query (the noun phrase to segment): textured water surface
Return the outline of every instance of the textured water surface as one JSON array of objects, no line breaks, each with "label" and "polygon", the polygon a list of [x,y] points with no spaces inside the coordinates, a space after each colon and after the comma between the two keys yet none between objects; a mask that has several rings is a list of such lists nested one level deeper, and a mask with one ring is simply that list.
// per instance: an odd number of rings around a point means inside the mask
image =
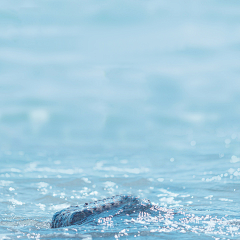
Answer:
[{"label": "textured water surface", "polygon": [[[240,107],[239,56],[240,36],[239,21],[240,1],[191,0],[155,1],[70,1],[57,0],[29,1],[3,0],[0,4],[0,239],[195,239],[240,239],[240,144]],[[159,210],[140,209],[119,215],[105,213],[82,225],[76,225],[52,229],[50,224],[54,213],[66,208],[111,197],[119,194],[136,196],[143,201],[148,200]]]}]

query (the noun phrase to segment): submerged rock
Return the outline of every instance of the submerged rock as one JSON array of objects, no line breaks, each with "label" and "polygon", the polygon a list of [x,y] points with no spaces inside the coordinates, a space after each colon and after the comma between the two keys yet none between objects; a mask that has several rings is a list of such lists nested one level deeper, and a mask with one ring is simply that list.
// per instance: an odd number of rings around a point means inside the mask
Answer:
[{"label": "submerged rock", "polygon": [[71,206],[67,208],[55,213],[52,219],[51,226],[53,228],[65,227],[72,225],[80,225],[85,223],[94,222],[97,218],[110,216],[111,217],[119,215],[130,214],[137,212],[145,211],[151,208],[154,210],[155,206],[153,206],[149,200],[142,200],[136,197],[132,196],[121,195],[117,195],[112,197],[100,200],[94,202],[86,203],[80,206]]}]

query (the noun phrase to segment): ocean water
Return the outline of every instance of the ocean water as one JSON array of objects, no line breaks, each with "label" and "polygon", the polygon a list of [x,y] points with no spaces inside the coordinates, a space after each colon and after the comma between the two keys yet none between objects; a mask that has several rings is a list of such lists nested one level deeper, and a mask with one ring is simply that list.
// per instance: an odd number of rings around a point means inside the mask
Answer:
[{"label": "ocean water", "polygon": [[[240,2],[236,0],[180,0],[164,1],[160,0],[138,1],[116,0],[112,1],[54,0],[31,1],[1,0],[0,5],[0,239],[186,239],[240,239],[240,46]],[[150,216],[143,212],[119,218],[100,219],[98,223],[55,229],[50,228],[51,218],[55,212],[71,205],[82,204],[118,194],[132,194],[167,209],[170,213],[158,217]]]}]

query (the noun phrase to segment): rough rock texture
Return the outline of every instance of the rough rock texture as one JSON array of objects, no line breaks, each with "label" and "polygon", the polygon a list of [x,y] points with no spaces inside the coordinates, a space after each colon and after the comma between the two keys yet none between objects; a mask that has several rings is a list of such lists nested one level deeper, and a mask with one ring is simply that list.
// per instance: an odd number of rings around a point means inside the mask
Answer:
[{"label": "rough rock texture", "polygon": [[53,228],[65,227],[72,225],[80,225],[89,222],[94,221],[96,218],[108,216],[114,216],[124,214],[130,214],[132,213],[146,210],[152,207],[152,205],[149,200],[140,200],[139,198],[132,196],[119,195],[108,198],[94,202],[86,203],[81,206],[71,206],[67,208],[55,213],[52,219],[51,226]]}]

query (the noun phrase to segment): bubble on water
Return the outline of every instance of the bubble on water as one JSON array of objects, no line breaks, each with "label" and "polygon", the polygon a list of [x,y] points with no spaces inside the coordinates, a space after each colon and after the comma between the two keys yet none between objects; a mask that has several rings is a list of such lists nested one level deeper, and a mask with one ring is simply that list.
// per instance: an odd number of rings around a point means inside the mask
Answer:
[{"label": "bubble on water", "polygon": [[70,206],[70,204],[63,203],[63,204],[54,205],[49,207],[49,210],[57,210],[55,211],[60,210],[61,210]]},{"label": "bubble on water", "polygon": [[13,172],[20,173],[22,171],[16,168],[12,168],[10,169],[12,173]]},{"label": "bubble on water", "polygon": [[229,139],[225,139],[225,144],[227,144],[227,145],[231,143],[231,140]]},{"label": "bubble on water", "polygon": [[240,176],[240,172],[236,171],[232,174],[237,177],[238,176]]},{"label": "bubble on water", "polygon": [[196,145],[196,141],[191,141],[190,144],[191,146],[195,146]]},{"label": "bubble on water", "polygon": [[13,239],[4,234],[0,234],[0,239],[2,240],[6,240],[11,239],[9,240]]},{"label": "bubble on water", "polygon": [[236,163],[240,161],[240,158],[239,158],[234,155],[231,157],[230,163],[231,162],[232,163]]},{"label": "bubble on water", "polygon": [[93,191],[88,194],[92,196],[97,196],[98,195],[98,191]]},{"label": "bubble on water", "polygon": [[38,187],[39,188],[45,188],[49,186],[49,184],[45,182],[40,182],[36,184]]},{"label": "bubble on water", "polygon": [[19,151],[18,153],[21,157],[22,155],[23,157],[24,153],[23,151]]},{"label": "bubble on water", "polygon": [[12,155],[12,152],[11,151],[5,151],[5,155],[10,155],[8,156]]},{"label": "bubble on water", "polygon": [[182,194],[184,195],[180,195],[180,197],[187,198],[185,197],[190,197],[190,194],[184,194],[186,195]]},{"label": "bubble on water", "polygon": [[173,205],[178,206],[181,201],[181,200],[178,201],[174,200],[174,197],[162,197],[164,198],[160,198],[159,200],[162,204],[164,203],[171,204],[175,204]]},{"label": "bubble on water", "polygon": [[238,134],[233,133],[231,136],[231,137],[233,140],[236,139],[237,135]]},{"label": "bubble on water", "polygon": [[105,187],[113,187],[117,184],[116,183],[109,181],[108,181],[104,183]]},{"label": "bubble on water", "polygon": [[49,118],[49,114],[47,110],[43,109],[36,109],[34,110],[29,113],[30,119],[34,124],[42,124],[47,122]]},{"label": "bubble on water", "polygon": [[128,160],[126,159],[124,159],[120,161],[120,163],[125,164],[129,163],[128,162]]},{"label": "bubble on water", "polygon": [[34,205],[38,206],[42,211],[45,211],[46,205],[41,203],[39,203]]},{"label": "bubble on water", "polygon": [[83,172],[83,169],[79,168],[69,169],[62,169],[46,167],[41,168],[39,167],[40,168],[35,167],[39,164],[37,163],[31,163],[29,167],[25,169],[25,172],[43,172],[56,173],[69,174],[69,175],[81,173]]},{"label": "bubble on water", "polygon": [[170,196],[176,197],[180,194],[176,193],[173,193],[165,189],[161,188],[158,190]]},{"label": "bubble on water", "polygon": [[219,198],[220,201],[226,201],[233,202],[233,200],[225,198]]},{"label": "bubble on water", "polygon": [[0,186],[8,186],[13,183],[15,182],[12,181],[0,180]]},{"label": "bubble on water", "polygon": [[97,170],[105,171],[110,172],[120,172],[136,174],[145,173],[150,171],[149,168],[144,167],[136,168],[122,168],[114,166],[104,167],[104,162],[99,162],[95,165],[94,169]]},{"label": "bubble on water", "polygon": [[212,200],[213,196],[214,195],[210,195],[203,198],[207,199]]},{"label": "bubble on water", "polygon": [[37,162],[32,162],[28,164],[25,169],[25,172],[31,172],[35,171],[36,168],[38,164]]},{"label": "bubble on water", "polygon": [[183,119],[191,123],[198,124],[204,122],[206,120],[206,116],[204,114],[200,113],[186,113],[183,117]]},{"label": "bubble on water", "polygon": [[10,202],[14,205],[21,205],[25,204],[25,203],[17,200],[13,198],[8,200],[10,201],[8,202]]},{"label": "bubble on water", "polygon": [[83,176],[82,180],[87,183],[91,183],[91,182],[88,178],[84,177]]}]

